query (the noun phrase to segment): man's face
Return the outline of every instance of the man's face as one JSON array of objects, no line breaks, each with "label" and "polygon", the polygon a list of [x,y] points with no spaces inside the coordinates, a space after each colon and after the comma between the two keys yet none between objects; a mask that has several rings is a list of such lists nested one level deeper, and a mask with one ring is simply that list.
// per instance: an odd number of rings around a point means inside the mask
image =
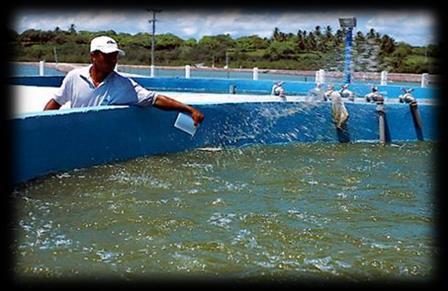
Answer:
[{"label": "man's face", "polygon": [[109,73],[113,71],[116,65],[118,56],[118,52],[108,53],[110,54],[103,53],[99,51],[94,51],[91,55],[92,62],[100,72]]}]

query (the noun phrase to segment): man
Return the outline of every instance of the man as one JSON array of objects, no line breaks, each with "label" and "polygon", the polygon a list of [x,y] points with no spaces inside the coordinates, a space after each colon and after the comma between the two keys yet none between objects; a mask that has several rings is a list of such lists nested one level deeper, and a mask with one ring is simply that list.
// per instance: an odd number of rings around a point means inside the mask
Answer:
[{"label": "man", "polygon": [[109,37],[105,36],[101,36],[93,39],[90,46],[91,65],[85,68],[75,69],[69,72],[64,79],[62,85],[49,102],[45,106],[44,110],[56,110],[70,100],[72,108],[105,105],[119,105],[154,106],[160,109],[181,111],[190,114],[196,127],[204,118],[203,114],[196,109],[166,96],[147,90],[131,79],[123,76],[114,71],[119,54],[124,56],[124,52],[118,48],[116,41]]}]

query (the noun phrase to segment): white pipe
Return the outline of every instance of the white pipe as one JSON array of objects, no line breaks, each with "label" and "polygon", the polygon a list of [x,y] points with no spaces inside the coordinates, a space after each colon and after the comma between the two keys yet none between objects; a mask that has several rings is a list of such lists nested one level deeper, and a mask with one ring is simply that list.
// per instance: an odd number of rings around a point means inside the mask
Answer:
[{"label": "white pipe", "polygon": [[185,68],[185,78],[190,78],[190,65],[186,65]]},{"label": "white pipe", "polygon": [[319,82],[320,84],[324,84],[325,82],[325,70],[321,69],[319,71]]},{"label": "white pipe", "polygon": [[382,71],[381,74],[381,79],[380,84],[383,85],[387,85],[388,73],[387,71]]},{"label": "white pipe", "polygon": [[44,62],[43,60],[39,62],[39,76],[44,76],[44,72],[45,60]]},{"label": "white pipe", "polygon": [[421,87],[428,87],[429,81],[429,74],[427,73],[423,73],[421,77]]},{"label": "white pipe", "polygon": [[253,69],[253,80],[258,80],[258,69],[259,68],[255,67]]},{"label": "white pipe", "polygon": [[156,66],[152,65],[150,67],[150,77],[154,77],[154,71],[155,67]]}]

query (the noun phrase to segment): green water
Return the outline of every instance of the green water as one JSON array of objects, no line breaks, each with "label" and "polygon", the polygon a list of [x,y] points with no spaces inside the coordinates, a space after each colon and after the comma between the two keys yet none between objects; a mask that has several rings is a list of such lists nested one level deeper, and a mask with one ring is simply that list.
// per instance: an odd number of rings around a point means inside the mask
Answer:
[{"label": "green water", "polygon": [[140,158],[135,160],[52,175],[24,185],[14,191],[12,197],[16,220],[11,228],[14,234],[14,271],[18,279],[49,278],[71,279],[120,278],[132,280],[158,278],[216,278],[249,279],[266,278],[274,281],[279,278],[310,279],[338,279],[352,281],[364,281],[390,279],[426,281],[436,272],[434,260],[439,250],[434,217],[436,213],[434,182],[435,174],[433,156],[436,144],[428,142],[418,142],[383,146],[376,144],[310,144],[260,145],[211,151],[194,150],[182,153]]}]

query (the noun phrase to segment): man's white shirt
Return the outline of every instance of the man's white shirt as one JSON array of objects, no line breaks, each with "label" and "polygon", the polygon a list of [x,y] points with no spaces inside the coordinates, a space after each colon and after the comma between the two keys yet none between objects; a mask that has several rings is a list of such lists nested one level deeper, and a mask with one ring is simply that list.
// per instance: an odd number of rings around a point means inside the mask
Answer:
[{"label": "man's white shirt", "polygon": [[133,80],[118,73],[113,70],[96,88],[89,73],[92,65],[90,66],[72,70],[65,77],[62,84],[53,97],[58,104],[63,105],[67,102],[70,102],[71,108],[96,106],[103,105],[133,105],[146,107],[153,105],[157,97],[157,93],[146,89]]}]

